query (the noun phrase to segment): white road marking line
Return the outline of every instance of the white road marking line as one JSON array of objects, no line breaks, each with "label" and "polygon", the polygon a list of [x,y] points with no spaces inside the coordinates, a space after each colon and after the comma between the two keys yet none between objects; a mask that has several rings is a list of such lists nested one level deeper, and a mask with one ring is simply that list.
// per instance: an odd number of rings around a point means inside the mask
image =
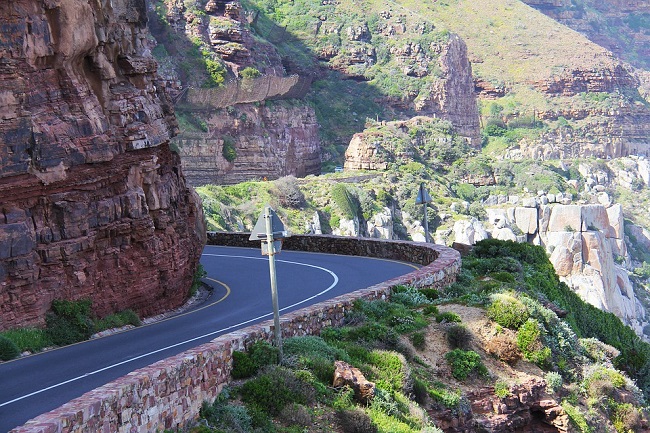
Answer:
[{"label": "white road marking line", "polygon": [[[2,403],[0,403],[0,408],[19,401],[84,378],[137,360],[160,352],[220,333],[251,323],[272,315],[274,313],[270,312],[249,320],[209,333],[144,354],[105,367],[59,383],[33,392]],[[333,271],[322,267],[305,263],[281,260],[276,261],[319,269],[328,273],[334,278],[334,282],[326,289],[312,296],[294,304],[281,308],[280,312],[304,303],[326,293],[332,289],[338,284],[339,278]],[[210,254],[205,253],[201,255],[207,256],[241,258],[259,260],[269,260],[265,258],[232,255]]]}]

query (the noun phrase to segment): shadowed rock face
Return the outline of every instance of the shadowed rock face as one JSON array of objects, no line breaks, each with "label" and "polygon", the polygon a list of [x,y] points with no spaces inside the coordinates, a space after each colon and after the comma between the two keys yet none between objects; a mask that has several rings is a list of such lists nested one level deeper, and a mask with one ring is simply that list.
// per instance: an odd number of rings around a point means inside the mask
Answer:
[{"label": "shadowed rock face", "polygon": [[199,198],[185,184],[178,156],[169,150],[168,142],[178,128],[163,87],[157,82],[156,65],[146,47],[147,28],[144,0],[8,0],[0,5],[0,142],[0,329],[42,324],[53,299],[92,299],[94,312],[100,316],[129,307],[147,316],[184,302],[204,243],[205,231]]}]

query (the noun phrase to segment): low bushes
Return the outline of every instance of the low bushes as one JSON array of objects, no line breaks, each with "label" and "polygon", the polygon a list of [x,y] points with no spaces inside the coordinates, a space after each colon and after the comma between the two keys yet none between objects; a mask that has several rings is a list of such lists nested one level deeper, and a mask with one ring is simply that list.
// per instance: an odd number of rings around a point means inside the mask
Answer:
[{"label": "low bushes", "polygon": [[488,373],[487,369],[482,362],[479,354],[473,351],[465,351],[461,349],[455,349],[446,354],[445,357],[451,368],[452,376],[458,380],[464,380],[471,374],[475,373],[481,376],[486,376]]},{"label": "low bushes", "polygon": [[509,364],[514,365],[523,356],[517,345],[516,341],[516,337],[512,331],[504,332],[497,335],[488,340],[486,347],[487,352],[493,355],[499,359]]},{"label": "low bushes", "polygon": [[468,328],[463,325],[456,324],[451,326],[446,329],[446,338],[449,345],[453,348],[467,349],[472,339],[472,335]]},{"label": "low bushes", "polygon": [[494,295],[494,299],[487,309],[487,317],[506,328],[517,330],[521,325],[525,323],[529,316],[528,310],[525,305],[513,296],[505,294]]},{"label": "low bushes", "polygon": [[539,322],[534,319],[528,319],[519,329],[517,333],[517,345],[522,352],[525,359],[535,363],[542,367],[546,365],[551,354],[551,352],[549,348],[543,346],[541,342],[541,332]]},{"label": "low bushes", "polygon": [[258,341],[253,344],[248,352],[243,352],[237,351],[233,352],[233,367],[231,371],[232,377],[236,379],[251,377],[259,371],[259,369],[265,366],[277,364],[279,361],[279,350],[268,343],[263,341]]},{"label": "low bushes", "polygon": [[15,358],[20,355],[20,351],[17,345],[11,340],[4,336],[0,336],[0,361],[7,361]]},{"label": "low bushes", "polygon": [[95,326],[90,317],[91,311],[91,301],[87,299],[78,301],[53,300],[51,309],[53,310],[46,315],[47,334],[51,342],[56,345],[61,346],[71,344],[89,339],[95,331]]},{"label": "low bushes", "polygon": [[277,416],[289,404],[294,403],[305,404],[314,400],[315,396],[315,390],[309,384],[298,378],[292,370],[279,366],[268,366],[262,373],[243,384],[240,390],[242,399],[245,403],[257,406],[272,416]]},{"label": "low bushes", "polygon": [[10,340],[17,345],[21,353],[26,351],[33,353],[38,352],[51,345],[52,344],[48,337],[46,332],[44,329],[32,328],[21,328],[17,329],[11,329],[0,333],[1,336]]},{"label": "low bushes", "polygon": [[377,426],[372,421],[370,417],[361,409],[353,409],[351,410],[345,410],[337,411],[336,414],[337,420],[344,433],[378,433]]}]

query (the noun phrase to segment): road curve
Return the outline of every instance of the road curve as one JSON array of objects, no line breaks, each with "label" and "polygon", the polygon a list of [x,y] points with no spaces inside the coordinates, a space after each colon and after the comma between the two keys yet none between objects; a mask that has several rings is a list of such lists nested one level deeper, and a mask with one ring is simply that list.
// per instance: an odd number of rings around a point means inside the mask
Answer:
[{"label": "road curve", "polygon": [[[220,335],[272,317],[272,306],[269,279],[268,258],[262,257],[259,249],[206,246],[201,261],[208,274],[206,282],[214,288],[207,301],[189,312],[158,322],[113,335],[49,351],[0,364],[0,432],[8,431],[34,417],[132,371],[211,340]],[[381,259],[290,251],[284,251],[276,257],[279,299],[281,314],[405,274],[413,270],[413,265]]]}]

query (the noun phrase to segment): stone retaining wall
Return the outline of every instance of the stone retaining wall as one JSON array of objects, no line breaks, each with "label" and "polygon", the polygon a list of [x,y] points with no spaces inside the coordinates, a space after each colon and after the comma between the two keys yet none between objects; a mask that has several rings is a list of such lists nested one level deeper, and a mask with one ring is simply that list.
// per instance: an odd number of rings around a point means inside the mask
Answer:
[{"label": "stone retaining wall", "polygon": [[[11,431],[13,433],[32,433],[91,432],[114,433],[155,432],[179,427],[196,418],[203,400],[212,401],[230,380],[233,351],[243,351],[255,341],[262,339],[271,342],[273,338],[273,321],[269,320],[219,337],[210,342],[135,371],[69,402],[57,409],[42,415]],[[324,327],[341,325],[346,312],[351,309],[354,301],[359,298],[370,299],[386,298],[392,287],[398,284],[441,288],[455,281],[461,265],[459,252],[440,245],[329,236],[294,236],[285,240],[283,249],[294,249],[306,251],[368,256],[407,261],[424,265],[420,269],[400,277],[283,315],[281,319],[283,337],[316,334]],[[248,234],[209,233],[207,244],[237,246],[259,246],[259,242],[248,242]]]}]

